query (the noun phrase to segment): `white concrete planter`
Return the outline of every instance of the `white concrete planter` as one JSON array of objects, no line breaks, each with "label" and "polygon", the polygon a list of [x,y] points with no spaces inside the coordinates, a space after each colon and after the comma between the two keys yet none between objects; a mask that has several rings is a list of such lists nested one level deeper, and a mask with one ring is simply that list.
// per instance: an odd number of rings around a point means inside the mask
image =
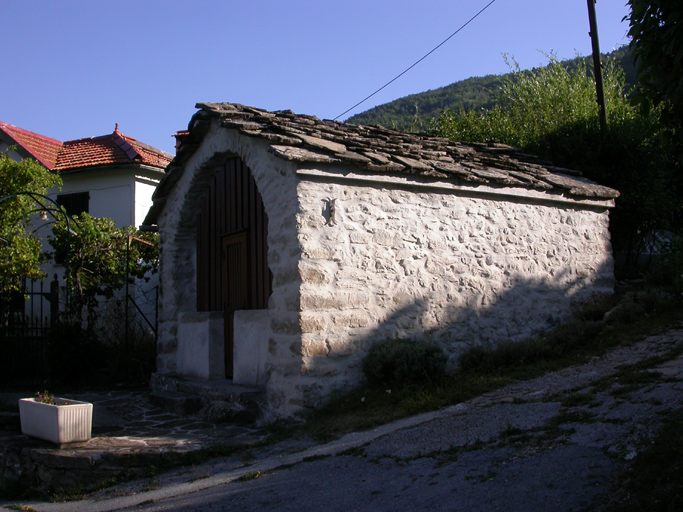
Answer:
[{"label": "white concrete planter", "polygon": [[86,441],[91,438],[92,416],[93,407],[91,403],[54,398],[56,405],[45,404],[37,401],[33,398],[19,399],[19,405],[22,434],[46,440],[58,444]]}]

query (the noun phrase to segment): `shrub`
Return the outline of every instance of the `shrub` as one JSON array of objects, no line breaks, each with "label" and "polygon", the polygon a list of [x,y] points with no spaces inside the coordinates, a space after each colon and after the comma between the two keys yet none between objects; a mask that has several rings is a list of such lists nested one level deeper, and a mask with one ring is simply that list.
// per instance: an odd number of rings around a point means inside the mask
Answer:
[{"label": "shrub", "polygon": [[72,323],[61,323],[51,328],[48,335],[48,366],[50,370],[50,383],[71,386],[90,386],[101,380],[108,361],[112,360],[113,353],[102,345],[92,331]]},{"label": "shrub", "polygon": [[677,296],[670,293],[666,290],[653,289],[635,293],[628,293],[621,299],[620,303],[605,315],[604,320],[608,325],[627,325],[636,321],[641,318],[657,313],[666,311],[670,311],[679,307],[679,303]]},{"label": "shrub", "polygon": [[411,384],[421,385],[438,381],[445,377],[447,357],[442,348],[432,343],[419,342],[408,340],[388,340],[372,346],[363,361],[362,370],[370,386],[391,386],[398,387]]},{"label": "shrub", "polygon": [[580,320],[589,321],[599,321],[603,319],[605,314],[617,305],[618,298],[615,294],[609,293],[601,293],[595,294],[585,299],[578,301],[572,303],[572,311],[575,318]]}]

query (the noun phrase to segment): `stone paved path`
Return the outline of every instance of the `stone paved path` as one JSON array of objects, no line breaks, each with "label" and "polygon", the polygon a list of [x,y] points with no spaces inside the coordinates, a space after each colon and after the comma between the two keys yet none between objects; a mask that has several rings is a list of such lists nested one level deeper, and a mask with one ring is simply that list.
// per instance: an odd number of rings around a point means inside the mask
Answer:
[{"label": "stone paved path", "polygon": [[[92,438],[86,442],[69,444],[60,448],[50,443],[20,435],[18,422],[13,430],[4,430],[0,434],[0,477],[18,478],[44,491],[50,488],[67,489],[78,485],[91,486],[103,481],[123,476],[142,475],[161,467],[182,464],[191,453],[206,449],[219,443],[224,446],[239,445],[252,445],[262,440],[266,434],[262,429],[237,425],[208,423],[192,417],[178,417],[151,405],[149,401],[149,390],[118,390],[106,393],[91,392],[79,394],[68,394],[67,398],[94,403]],[[0,397],[3,401],[15,403],[19,397],[31,395],[24,393],[2,393]]]}]

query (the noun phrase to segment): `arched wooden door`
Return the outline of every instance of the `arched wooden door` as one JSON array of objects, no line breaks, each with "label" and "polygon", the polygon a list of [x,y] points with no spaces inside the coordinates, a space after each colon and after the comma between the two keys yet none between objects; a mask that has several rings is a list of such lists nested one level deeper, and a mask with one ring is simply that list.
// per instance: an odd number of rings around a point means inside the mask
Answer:
[{"label": "arched wooden door", "polygon": [[267,237],[268,221],[260,194],[249,169],[238,157],[230,159],[214,174],[203,198],[197,224],[197,311],[224,311],[225,377],[230,379],[233,374],[233,346],[241,340],[234,340],[234,312],[241,309],[266,309],[271,292],[272,278],[267,262]]}]

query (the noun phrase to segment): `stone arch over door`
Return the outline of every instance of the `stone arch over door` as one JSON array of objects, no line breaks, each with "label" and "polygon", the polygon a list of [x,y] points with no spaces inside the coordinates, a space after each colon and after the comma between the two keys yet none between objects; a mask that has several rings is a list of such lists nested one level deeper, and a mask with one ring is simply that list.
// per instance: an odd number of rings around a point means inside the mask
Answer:
[{"label": "stone arch over door", "polygon": [[267,261],[268,247],[267,243],[268,221],[262,199],[251,172],[241,159],[235,156],[227,159],[212,175],[200,202],[196,228],[196,307],[198,312],[224,312],[225,378],[233,377],[233,344],[241,342],[233,338],[233,314],[235,310],[267,309],[272,287],[272,275]]}]

